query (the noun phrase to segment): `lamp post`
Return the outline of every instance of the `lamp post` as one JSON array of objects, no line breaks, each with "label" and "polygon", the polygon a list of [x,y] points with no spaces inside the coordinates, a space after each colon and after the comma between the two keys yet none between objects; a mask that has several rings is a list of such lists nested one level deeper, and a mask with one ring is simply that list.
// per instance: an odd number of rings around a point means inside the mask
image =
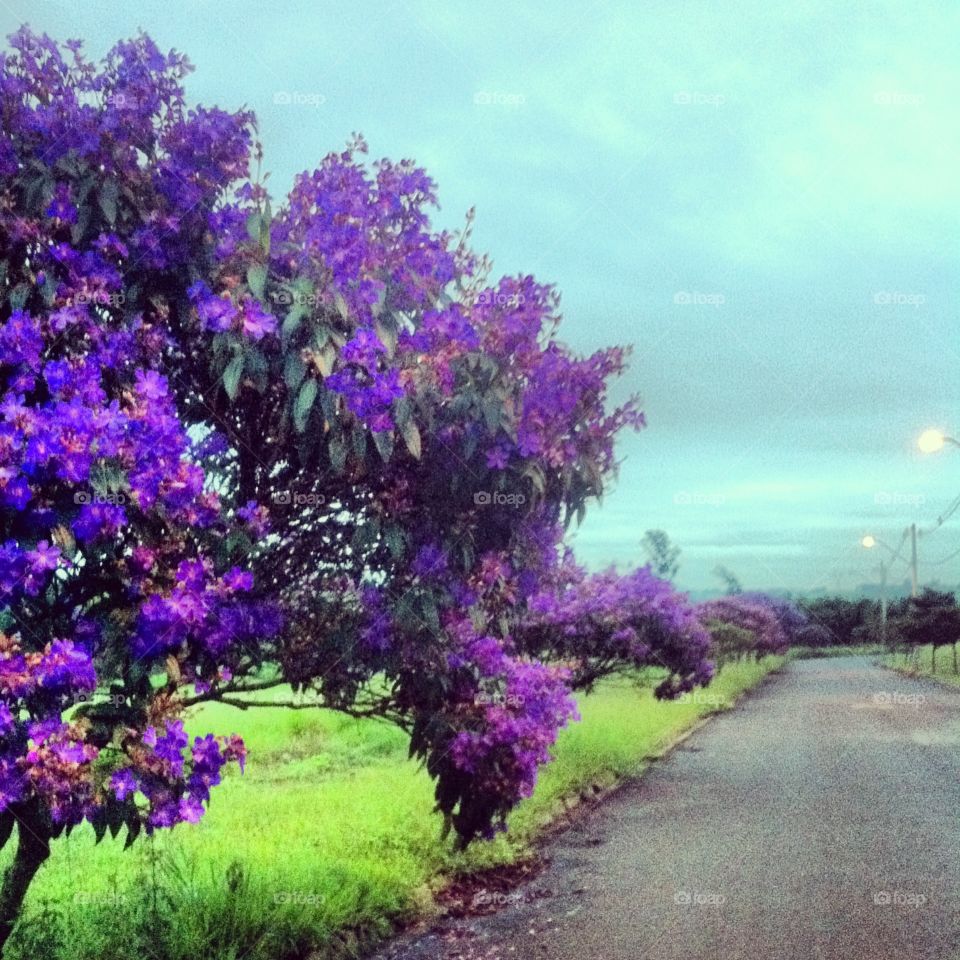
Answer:
[{"label": "lamp post", "polygon": [[[887,572],[888,568],[881,557],[879,564],[881,580],[881,642],[886,646],[887,634]],[[876,538],[871,535],[867,535],[862,538],[861,543],[864,547],[870,549],[881,543]]]},{"label": "lamp post", "polygon": [[[911,597],[918,597],[918,573],[916,540],[917,536],[916,524],[912,524],[905,530],[905,535],[909,535],[911,539],[911,555],[910,562],[911,584]],[[861,539],[861,545],[869,549],[878,546],[883,547],[895,560],[899,555],[899,551],[894,549],[880,538],[868,534]],[[888,564],[885,570],[889,570]]]},{"label": "lamp post", "polygon": [[[880,563],[881,585],[881,632],[882,642],[886,644],[887,632],[887,574],[890,566],[881,559]],[[911,574],[912,589],[911,594],[914,598],[917,595],[916,527],[913,523],[910,528],[912,539]],[[868,534],[861,539],[861,545],[868,549],[879,547],[883,548],[895,558],[899,555],[888,543],[872,535]]]}]

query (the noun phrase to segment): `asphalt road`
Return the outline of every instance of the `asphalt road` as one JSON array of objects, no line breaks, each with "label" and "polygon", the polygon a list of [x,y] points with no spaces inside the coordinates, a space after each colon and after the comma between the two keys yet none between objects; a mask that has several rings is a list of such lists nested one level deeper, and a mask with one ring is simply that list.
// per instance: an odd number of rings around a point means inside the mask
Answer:
[{"label": "asphalt road", "polygon": [[526,887],[498,898],[506,905],[494,916],[447,922],[431,933],[394,942],[380,956],[385,960],[681,960],[811,960],[816,957],[843,960],[951,960],[960,954],[960,693],[885,671],[862,657],[795,662],[734,710],[711,721],[639,781],[616,794],[547,846],[548,869]]}]

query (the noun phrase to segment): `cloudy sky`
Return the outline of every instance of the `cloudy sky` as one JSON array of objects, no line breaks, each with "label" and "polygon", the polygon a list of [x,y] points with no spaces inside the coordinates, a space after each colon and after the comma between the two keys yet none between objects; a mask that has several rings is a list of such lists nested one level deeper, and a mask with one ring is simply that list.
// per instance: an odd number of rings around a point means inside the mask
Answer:
[{"label": "cloudy sky", "polygon": [[[257,111],[274,193],[357,130],[367,136],[373,156],[414,157],[437,179],[442,207],[437,223],[457,228],[469,206],[477,206],[476,243],[503,273],[531,272],[563,290],[565,339],[583,351],[614,342],[634,345],[633,364],[617,393],[640,392],[650,427],[622,444],[623,463],[617,487],[574,537],[579,551],[592,565],[637,563],[644,529],[663,527],[683,549],[680,585],[698,590],[717,584],[713,568],[724,563],[749,587],[785,589],[848,588],[869,579],[876,557],[857,543],[869,531],[895,544],[907,523],[929,527],[960,490],[960,449],[925,457],[914,450],[919,429],[933,425],[960,432],[960,344],[956,323],[958,212],[960,208],[960,8],[951,0],[828,2],[809,0],[530,2],[214,2],[210,0],[143,2],[0,0],[4,34],[26,21],[60,39],[80,36],[95,55],[141,28],[193,59],[190,94],[201,102]],[[960,581],[960,557],[937,564],[960,547],[960,517],[920,540],[921,580]]]}]

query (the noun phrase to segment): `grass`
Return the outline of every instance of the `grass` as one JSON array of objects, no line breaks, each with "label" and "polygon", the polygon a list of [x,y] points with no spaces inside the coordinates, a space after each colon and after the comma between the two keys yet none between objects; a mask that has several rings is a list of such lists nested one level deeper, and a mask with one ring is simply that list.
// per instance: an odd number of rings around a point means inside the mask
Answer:
[{"label": "grass", "polygon": [[879,655],[888,653],[888,648],[880,644],[866,644],[864,645],[821,647],[807,647],[799,646],[791,648],[789,655],[789,659],[818,659],[850,656]]},{"label": "grass", "polygon": [[240,710],[220,705],[205,706],[190,722],[196,730],[241,733],[252,752],[246,775],[227,775],[201,825],[164,831],[124,852],[117,841],[94,845],[92,831],[85,828],[55,843],[53,854],[30,890],[24,917],[7,947],[10,960],[198,960],[287,960],[319,950],[321,956],[352,956],[405,921],[430,914],[434,892],[454,876],[527,858],[537,837],[575,800],[634,774],[703,716],[729,706],[784,660],[769,657],[764,663],[736,663],[722,670],[710,687],[671,704],[655,701],[649,689],[625,680],[609,681],[581,702],[582,722],[564,730],[534,795],[514,812],[508,834],[457,855],[439,841],[440,822],[432,812],[432,785],[426,775],[406,759],[406,738],[398,729],[372,721],[358,721],[326,711]]},{"label": "grass", "polygon": [[910,676],[919,676],[932,678],[952,686],[960,686],[960,674],[954,672],[953,649],[949,646],[942,646],[934,649],[929,645],[917,647],[907,653],[887,653],[881,662],[887,667]]}]

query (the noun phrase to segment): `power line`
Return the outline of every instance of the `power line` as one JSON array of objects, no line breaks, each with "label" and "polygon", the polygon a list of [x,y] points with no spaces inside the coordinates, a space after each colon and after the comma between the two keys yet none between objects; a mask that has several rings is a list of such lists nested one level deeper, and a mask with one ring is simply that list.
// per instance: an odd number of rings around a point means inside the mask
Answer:
[{"label": "power line", "polygon": [[945,557],[935,560],[924,560],[925,564],[930,565],[937,565],[945,563],[959,556],[960,556],[960,547],[957,550]]},{"label": "power line", "polygon": [[928,529],[917,531],[921,536],[928,536],[940,528],[960,507],[960,496],[957,496],[951,503],[945,511],[937,519],[933,526]]}]

